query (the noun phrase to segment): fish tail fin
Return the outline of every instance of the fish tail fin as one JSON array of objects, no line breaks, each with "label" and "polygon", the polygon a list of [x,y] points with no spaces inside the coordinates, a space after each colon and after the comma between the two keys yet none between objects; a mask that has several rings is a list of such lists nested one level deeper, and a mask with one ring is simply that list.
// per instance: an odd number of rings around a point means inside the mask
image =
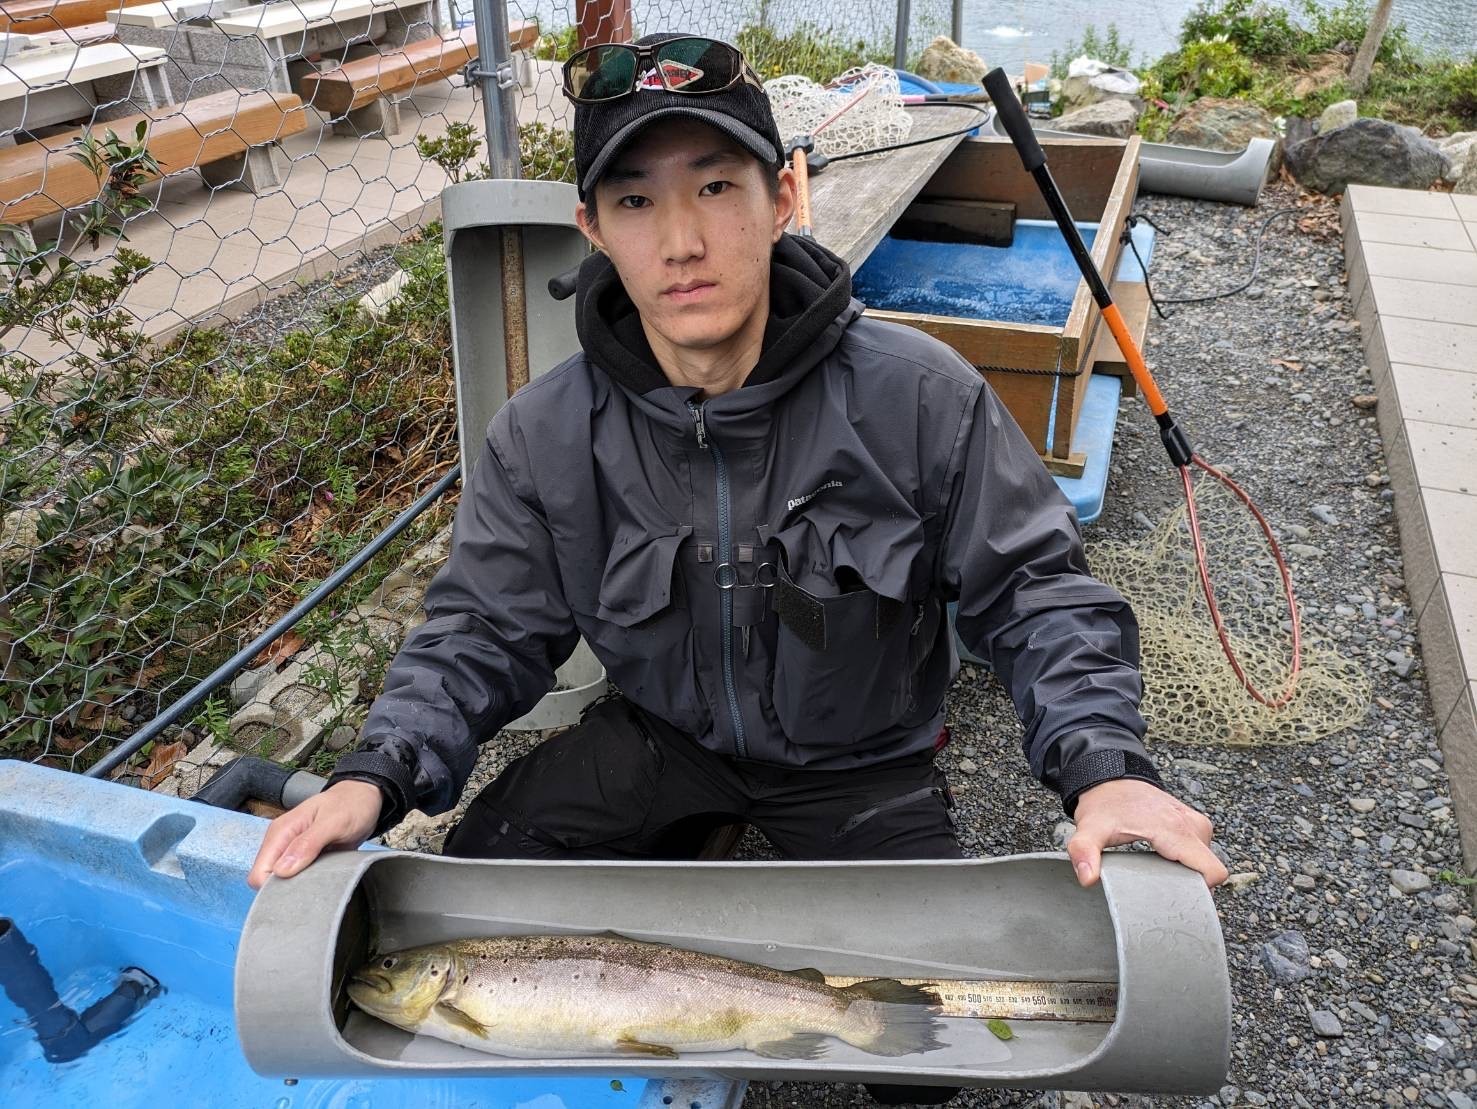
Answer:
[{"label": "fish tail fin", "polygon": [[891,978],[878,978],[863,981],[841,988],[840,992],[852,1000],[868,1000],[881,1003],[938,1007],[942,1003],[934,988],[928,985],[908,985]]},{"label": "fish tail fin", "polygon": [[938,1036],[942,1026],[936,1015],[939,1003],[937,995],[927,987],[906,985],[891,979],[877,979],[854,984],[839,991],[851,1000],[840,1036],[849,1043],[875,1055],[899,1056],[925,1052],[944,1046]]}]

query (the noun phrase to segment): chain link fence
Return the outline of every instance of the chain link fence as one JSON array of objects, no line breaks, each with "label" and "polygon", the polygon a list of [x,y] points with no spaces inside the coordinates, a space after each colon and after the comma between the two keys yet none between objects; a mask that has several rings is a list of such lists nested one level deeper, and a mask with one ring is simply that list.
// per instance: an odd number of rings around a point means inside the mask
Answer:
[{"label": "chain link fence", "polygon": [[[166,0],[108,9],[96,0],[0,1],[0,636],[0,755],[85,771],[261,632],[456,465],[455,392],[438,198],[448,182],[486,172],[480,96],[463,73],[479,54],[471,0]],[[738,42],[764,77],[800,72],[822,81],[863,60],[892,60],[898,5],[881,0],[702,4],[692,0],[513,0],[507,5],[508,41],[485,53],[513,63],[523,176],[571,180],[568,104],[558,92],[558,64],[579,44],[674,28]],[[305,643],[324,643],[331,658],[385,662],[390,652],[350,642],[341,618],[414,550],[446,527],[456,498],[448,496],[414,523],[359,576],[256,661],[258,674],[271,674]],[[378,674],[361,675],[347,704],[332,666],[314,665],[307,676],[350,727],[378,689]],[[177,755],[200,737],[229,743],[231,706],[222,693],[170,739]],[[950,5],[935,0],[911,5],[909,56],[949,26]],[[252,753],[282,754],[267,738]]]}]

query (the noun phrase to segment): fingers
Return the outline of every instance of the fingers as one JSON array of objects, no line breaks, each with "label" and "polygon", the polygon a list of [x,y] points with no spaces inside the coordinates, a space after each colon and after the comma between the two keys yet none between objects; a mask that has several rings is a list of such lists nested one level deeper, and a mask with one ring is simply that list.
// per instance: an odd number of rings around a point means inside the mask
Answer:
[{"label": "fingers", "polygon": [[1079,884],[1085,887],[1093,885],[1099,878],[1102,849],[1107,845],[1101,835],[1079,826],[1078,830],[1067,843],[1067,852],[1072,863]]},{"label": "fingers", "polygon": [[296,839],[312,819],[304,806],[300,806],[271,821],[260,848],[247,877],[248,885],[254,889],[261,889],[290,842]]},{"label": "fingers", "polygon": [[1147,841],[1158,855],[1196,870],[1212,888],[1228,878],[1227,869],[1210,848],[1214,829],[1209,817],[1150,784],[1125,779],[1107,782],[1081,793],[1077,806],[1077,829],[1066,848],[1080,885],[1092,886],[1100,877],[1102,852],[1105,848],[1138,841]]}]

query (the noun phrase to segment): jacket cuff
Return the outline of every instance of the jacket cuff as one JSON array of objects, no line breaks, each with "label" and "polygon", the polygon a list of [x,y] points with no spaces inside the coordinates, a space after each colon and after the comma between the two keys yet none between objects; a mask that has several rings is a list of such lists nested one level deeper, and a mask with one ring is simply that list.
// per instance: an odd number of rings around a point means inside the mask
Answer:
[{"label": "jacket cuff", "polygon": [[1082,755],[1072,761],[1060,774],[1058,785],[1066,815],[1073,818],[1079,795],[1088,789],[1104,782],[1126,778],[1146,782],[1161,789],[1165,788],[1152,762],[1138,753],[1114,748],[1102,748]]},{"label": "jacket cuff", "polygon": [[399,760],[381,750],[362,748],[342,756],[338,761],[325,789],[343,780],[365,781],[379,787],[384,799],[380,819],[371,837],[377,837],[397,825],[414,806],[414,772]]}]

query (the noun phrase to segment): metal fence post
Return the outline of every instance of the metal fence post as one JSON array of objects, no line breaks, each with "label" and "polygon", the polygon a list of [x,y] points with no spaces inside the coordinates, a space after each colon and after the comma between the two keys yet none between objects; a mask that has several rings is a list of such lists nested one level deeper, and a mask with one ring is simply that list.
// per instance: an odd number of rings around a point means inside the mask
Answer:
[{"label": "metal fence post", "polygon": [[963,45],[962,36],[963,0],[952,0],[951,7],[951,32],[950,36],[956,45]]},{"label": "metal fence post", "polygon": [[910,24],[911,8],[911,0],[898,0],[895,33],[894,56],[894,66],[898,69],[904,69],[907,61],[908,33]]}]

